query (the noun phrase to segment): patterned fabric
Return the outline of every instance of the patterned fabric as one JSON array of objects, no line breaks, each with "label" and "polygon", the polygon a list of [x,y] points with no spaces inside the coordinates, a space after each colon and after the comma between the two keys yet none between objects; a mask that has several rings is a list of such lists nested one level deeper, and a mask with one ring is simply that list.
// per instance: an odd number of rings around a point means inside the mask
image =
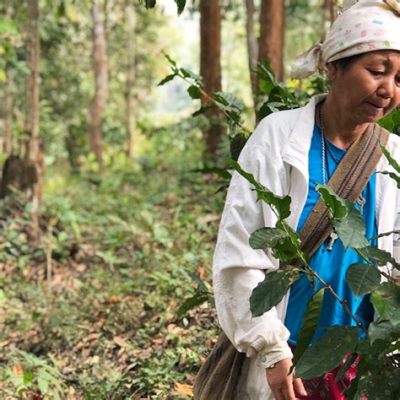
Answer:
[{"label": "patterned fabric", "polygon": [[326,63],[352,56],[378,50],[396,50],[400,51],[400,0],[360,0],[340,15],[334,23],[323,44],[318,44],[296,59],[291,72],[292,77],[300,79],[305,78],[318,70],[322,70]]}]

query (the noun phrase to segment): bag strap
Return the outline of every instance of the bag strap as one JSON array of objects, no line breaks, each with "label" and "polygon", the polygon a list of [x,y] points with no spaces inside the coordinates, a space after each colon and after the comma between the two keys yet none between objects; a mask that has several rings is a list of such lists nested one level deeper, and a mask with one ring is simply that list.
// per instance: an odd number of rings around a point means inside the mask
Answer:
[{"label": "bag strap", "polygon": [[[374,171],[382,153],[379,143],[384,146],[386,145],[389,137],[389,132],[376,124],[370,124],[366,132],[359,137],[350,147],[336,169],[329,181],[328,186],[332,188],[340,197],[354,202],[359,197]],[[321,197],[307,219],[300,232],[300,236],[302,243],[302,250],[310,257],[315,253],[320,246],[330,235],[332,231],[332,226],[329,216],[329,212]]]}]

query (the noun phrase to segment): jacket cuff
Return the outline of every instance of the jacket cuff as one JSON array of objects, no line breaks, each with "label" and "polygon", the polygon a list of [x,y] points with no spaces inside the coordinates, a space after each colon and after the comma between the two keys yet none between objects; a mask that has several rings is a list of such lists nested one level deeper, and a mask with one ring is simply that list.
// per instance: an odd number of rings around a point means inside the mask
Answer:
[{"label": "jacket cuff", "polygon": [[282,340],[273,346],[267,347],[258,352],[257,356],[259,364],[264,368],[268,368],[274,364],[282,360],[287,358],[291,359],[293,358],[293,354],[287,342]]}]

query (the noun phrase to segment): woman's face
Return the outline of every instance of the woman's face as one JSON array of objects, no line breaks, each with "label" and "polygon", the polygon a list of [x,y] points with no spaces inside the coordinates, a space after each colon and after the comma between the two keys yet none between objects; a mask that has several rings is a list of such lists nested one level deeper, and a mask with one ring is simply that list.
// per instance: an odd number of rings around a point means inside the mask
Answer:
[{"label": "woman's face", "polygon": [[382,118],[400,105],[400,51],[383,50],[367,53],[355,60],[347,66],[343,68],[337,63],[332,63],[328,64],[328,76],[332,82],[331,93],[338,104],[341,111],[349,116],[353,123],[358,124],[370,122],[374,122]]}]

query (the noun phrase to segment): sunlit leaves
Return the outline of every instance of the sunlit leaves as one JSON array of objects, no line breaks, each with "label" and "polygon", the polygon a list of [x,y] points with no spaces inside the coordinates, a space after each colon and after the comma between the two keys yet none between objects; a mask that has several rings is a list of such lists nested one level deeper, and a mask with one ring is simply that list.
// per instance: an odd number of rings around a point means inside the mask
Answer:
[{"label": "sunlit leaves", "polygon": [[279,303],[287,292],[290,286],[298,277],[298,272],[293,270],[286,269],[282,269],[267,273],[264,280],[258,284],[258,285],[253,291],[250,298],[250,308],[253,316],[255,317],[260,316]]},{"label": "sunlit leaves", "polygon": [[365,259],[370,260],[378,265],[383,266],[389,263],[393,265],[395,268],[400,269],[400,266],[392,256],[389,252],[373,247],[366,247],[361,249],[357,249],[357,252]]},{"label": "sunlit leaves", "polygon": [[360,296],[364,294],[369,293],[376,288],[380,283],[381,279],[381,275],[379,271],[375,265],[369,264],[356,263],[350,266],[346,274],[346,279],[349,286],[352,291],[356,296]]},{"label": "sunlit leaves", "polygon": [[318,377],[327,372],[332,370],[342,362],[347,352],[348,353],[353,353],[358,342],[358,332],[357,328],[341,327],[332,327],[316,342],[318,343],[307,349],[296,365],[296,375],[301,378],[306,379],[310,379]]},{"label": "sunlit leaves", "polygon": [[384,155],[388,162],[392,167],[395,171],[396,172],[388,171],[384,171],[380,173],[385,174],[386,174],[390,176],[397,183],[397,187],[400,188],[400,164],[394,159],[390,153],[385,147],[381,145],[381,149]]}]

